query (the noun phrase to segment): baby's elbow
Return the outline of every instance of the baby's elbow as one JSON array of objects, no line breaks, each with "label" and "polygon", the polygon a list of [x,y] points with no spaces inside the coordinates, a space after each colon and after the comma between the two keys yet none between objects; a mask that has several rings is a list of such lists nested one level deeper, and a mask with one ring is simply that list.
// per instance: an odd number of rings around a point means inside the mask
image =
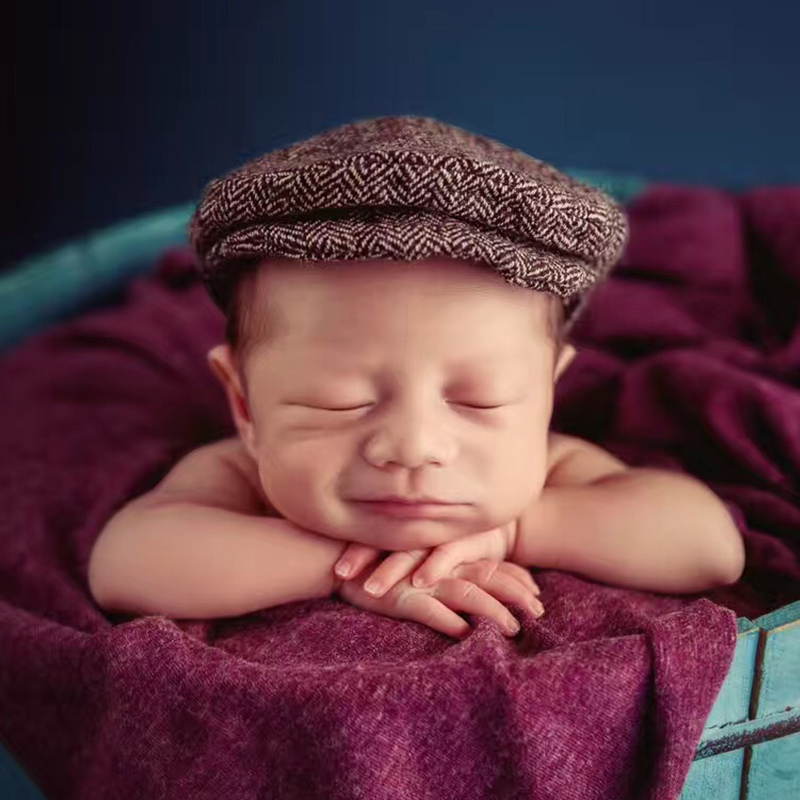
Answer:
[{"label": "baby's elbow", "polygon": [[738,582],[742,576],[745,568],[746,558],[744,543],[741,536],[737,531],[733,542],[728,542],[725,550],[727,550],[727,557],[719,559],[721,573],[719,581],[719,585],[725,586],[734,584]]},{"label": "baby's elbow", "polygon": [[741,567],[724,570],[715,583],[716,586],[727,586],[735,584],[738,582],[742,575],[744,570],[743,564]]},{"label": "baby's elbow", "polygon": [[736,522],[727,508],[714,495],[716,502],[716,507],[714,515],[707,519],[708,529],[705,538],[706,546],[711,548],[710,553],[707,549],[707,556],[717,577],[716,584],[722,586],[731,585],[737,583],[743,575],[746,563],[746,553],[744,539]]}]

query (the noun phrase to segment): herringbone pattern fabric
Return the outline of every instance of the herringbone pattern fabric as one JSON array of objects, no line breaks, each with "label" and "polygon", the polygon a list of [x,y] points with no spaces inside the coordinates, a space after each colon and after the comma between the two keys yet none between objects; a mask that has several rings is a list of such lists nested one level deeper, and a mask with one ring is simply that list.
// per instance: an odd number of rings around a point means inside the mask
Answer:
[{"label": "herringbone pattern fabric", "polygon": [[344,125],[260,157],[209,183],[189,224],[189,240],[197,255],[204,283],[217,305],[225,311],[238,273],[269,257],[319,261],[366,259],[417,260],[440,255],[486,264],[513,285],[554,293],[564,299],[568,328],[574,324],[593,287],[603,280],[622,254],[629,232],[625,210],[604,192],[567,175],[517,149],[430,118],[403,116],[377,118]]}]

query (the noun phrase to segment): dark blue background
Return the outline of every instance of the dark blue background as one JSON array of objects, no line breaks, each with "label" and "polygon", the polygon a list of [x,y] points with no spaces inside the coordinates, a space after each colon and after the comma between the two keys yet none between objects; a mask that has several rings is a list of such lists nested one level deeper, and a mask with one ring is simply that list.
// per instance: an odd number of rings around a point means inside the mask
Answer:
[{"label": "dark blue background", "polygon": [[[392,113],[432,116],[500,140],[563,168],[616,170],[649,179],[731,186],[800,182],[800,45],[800,4],[788,1],[757,4],[743,0],[524,2],[504,0],[268,0],[237,2],[190,0],[77,0],[65,3],[13,0],[12,46],[13,68],[2,70],[7,83],[1,134],[5,142],[0,199],[0,269],[8,269],[19,259],[129,216],[198,199],[206,182],[257,155],[349,121]],[[39,797],[23,772],[0,747],[0,793],[19,798]]]},{"label": "dark blue background", "polygon": [[198,200],[206,182],[254,156],[349,121],[392,113],[432,116],[503,141],[563,168],[612,169],[660,180],[735,186],[799,182],[800,78],[800,5],[794,2],[638,2],[523,2],[459,0],[262,0],[258,2],[211,2],[172,0],[124,2],[24,3],[16,1],[12,163],[6,167],[0,266],[138,213]]}]

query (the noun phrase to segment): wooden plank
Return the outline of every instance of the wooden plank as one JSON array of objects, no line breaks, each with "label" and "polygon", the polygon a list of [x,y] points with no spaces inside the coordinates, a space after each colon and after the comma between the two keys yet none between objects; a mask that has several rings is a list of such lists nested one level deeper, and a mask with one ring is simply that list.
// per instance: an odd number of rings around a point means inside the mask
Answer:
[{"label": "wooden plank", "polygon": [[696,752],[695,759],[701,759],[786,736],[800,731],[800,709],[795,708],[783,713],[722,727],[706,732]]},{"label": "wooden plank", "polygon": [[693,761],[680,797],[681,800],[740,800],[745,750],[740,749]]},{"label": "wooden plank", "polygon": [[759,744],[749,747],[744,770],[746,774],[744,791],[742,795],[743,800],[800,800],[800,732],[795,734]]},{"label": "wooden plank", "polygon": [[760,634],[760,627],[745,618],[739,618],[737,622],[738,626],[737,644],[729,672],[706,722],[705,732],[727,725],[742,722],[748,719],[756,670],[756,663]]},{"label": "wooden plank", "polygon": [[754,719],[787,712],[800,706],[800,600],[753,621],[761,630],[756,676],[749,718]]},{"label": "wooden plank", "polygon": [[[742,618],[737,620],[738,633],[736,651],[728,674],[709,716],[680,800],[694,800],[706,796],[755,800],[770,798],[800,800],[800,600],[752,621]],[[734,789],[737,784],[741,787],[739,796]]]}]

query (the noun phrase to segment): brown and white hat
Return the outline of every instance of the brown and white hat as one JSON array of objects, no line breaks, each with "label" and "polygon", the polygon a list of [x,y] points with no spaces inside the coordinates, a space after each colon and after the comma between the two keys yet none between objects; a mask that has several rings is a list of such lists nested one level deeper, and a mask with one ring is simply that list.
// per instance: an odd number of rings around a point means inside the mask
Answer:
[{"label": "brown and white hat", "polygon": [[209,183],[189,225],[189,241],[196,254],[202,278],[214,302],[225,312],[238,274],[271,257],[315,261],[382,259],[412,261],[440,255],[486,264],[513,285],[556,294],[563,299],[568,331],[584,308],[593,287],[605,279],[622,254],[630,233],[624,208],[599,189],[564,174],[548,164],[497,141],[430,118],[411,116],[388,116],[346,124],[255,159]]}]

